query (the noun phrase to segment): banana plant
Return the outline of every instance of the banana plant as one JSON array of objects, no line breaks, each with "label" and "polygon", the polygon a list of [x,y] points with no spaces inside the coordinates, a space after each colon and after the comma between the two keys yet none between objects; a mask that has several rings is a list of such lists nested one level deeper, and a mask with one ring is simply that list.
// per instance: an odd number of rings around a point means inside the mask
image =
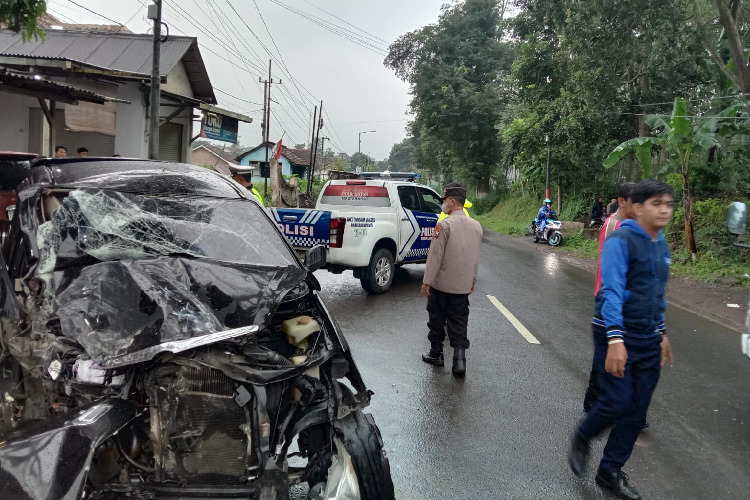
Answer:
[{"label": "banana plant", "polygon": [[609,154],[604,163],[605,168],[611,168],[630,152],[634,152],[641,166],[645,178],[652,177],[652,148],[657,145],[666,148],[667,153],[674,156],[679,167],[682,180],[686,248],[695,257],[697,250],[693,229],[693,206],[690,188],[691,158],[698,152],[707,151],[713,147],[720,147],[722,138],[731,134],[750,134],[747,125],[736,119],[738,113],[745,105],[737,104],[728,107],[717,114],[693,119],[687,115],[687,104],[683,98],[676,98],[674,104],[671,116],[659,115],[650,115],[646,117],[646,122],[657,135],[650,137],[639,137],[623,142]]}]

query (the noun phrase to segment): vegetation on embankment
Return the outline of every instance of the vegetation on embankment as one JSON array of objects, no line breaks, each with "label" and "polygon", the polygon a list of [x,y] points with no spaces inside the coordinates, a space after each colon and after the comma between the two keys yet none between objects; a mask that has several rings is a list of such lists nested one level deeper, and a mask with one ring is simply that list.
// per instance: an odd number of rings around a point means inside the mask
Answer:
[{"label": "vegetation on embankment", "polygon": [[[737,248],[729,244],[729,239],[724,224],[729,201],[713,198],[696,202],[694,208],[695,230],[698,252],[695,260],[685,249],[684,239],[683,207],[676,208],[672,223],[665,229],[665,235],[672,251],[672,270],[675,274],[694,278],[699,280],[734,286],[750,286],[750,250]],[[499,201],[489,212],[478,215],[472,214],[483,226],[500,233],[517,236],[527,234],[526,227],[534,218],[542,202],[531,197],[517,196],[509,196]],[[561,250],[566,250],[578,256],[586,258],[598,258],[598,241],[584,238],[581,231],[563,239]],[[569,206],[574,207],[585,204],[585,200],[568,202]],[[479,207],[480,211],[483,207],[480,201]],[[563,216],[567,212],[563,207]],[[561,220],[570,220],[562,216]],[[573,221],[581,217],[572,217]]]}]

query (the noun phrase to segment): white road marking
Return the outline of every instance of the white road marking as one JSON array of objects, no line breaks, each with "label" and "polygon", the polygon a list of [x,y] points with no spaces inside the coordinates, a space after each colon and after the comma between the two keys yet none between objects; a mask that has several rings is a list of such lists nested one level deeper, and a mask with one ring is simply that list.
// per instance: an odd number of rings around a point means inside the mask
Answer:
[{"label": "white road marking", "polygon": [[531,344],[541,344],[518,319],[495,297],[491,295],[487,295],[487,297],[493,304],[511,323],[524,338]]}]

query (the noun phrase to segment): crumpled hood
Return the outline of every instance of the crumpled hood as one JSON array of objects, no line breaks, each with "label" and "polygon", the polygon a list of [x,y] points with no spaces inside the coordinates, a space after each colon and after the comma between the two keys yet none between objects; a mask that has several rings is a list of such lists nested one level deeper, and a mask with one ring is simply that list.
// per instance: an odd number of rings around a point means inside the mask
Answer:
[{"label": "crumpled hood", "polygon": [[[71,268],[55,273],[54,279],[57,310],[63,335],[79,343],[93,360],[108,365],[116,358],[140,352],[163,343],[189,339],[224,330],[255,325],[261,330],[269,324],[273,314],[285,295],[306,278],[307,271],[296,266],[282,267],[233,264],[200,259],[160,257],[152,259],[126,260],[99,263],[82,268]],[[135,362],[148,361],[134,356]]]}]

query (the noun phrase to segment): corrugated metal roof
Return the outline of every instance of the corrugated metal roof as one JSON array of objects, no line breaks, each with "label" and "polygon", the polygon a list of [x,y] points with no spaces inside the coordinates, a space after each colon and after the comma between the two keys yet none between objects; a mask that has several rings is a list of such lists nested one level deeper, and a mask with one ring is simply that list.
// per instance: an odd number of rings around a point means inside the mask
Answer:
[{"label": "corrugated metal roof", "polygon": [[[0,56],[17,57],[30,57],[69,60],[106,69],[150,76],[151,71],[153,43],[151,34],[110,33],[58,30],[45,30],[45,40],[30,40],[24,43],[20,35],[8,30],[0,30]],[[217,102],[206,68],[199,50],[196,37],[187,37],[170,36],[161,45],[160,74],[166,77],[182,60],[191,83],[195,98],[211,104]]]},{"label": "corrugated metal roof", "polygon": [[[21,36],[9,30],[0,30],[0,55],[68,59],[109,69],[147,75],[151,73],[152,35],[144,34],[109,33],[55,30],[45,30],[45,41],[32,39],[24,43]],[[197,39],[192,37],[180,37],[170,36],[161,46],[161,59],[160,63],[162,75],[167,75],[180,61],[193,44],[197,44]]]},{"label": "corrugated metal roof", "polygon": [[4,86],[22,88],[39,92],[50,91],[62,92],[72,99],[102,104],[107,101],[130,104],[130,101],[114,98],[98,94],[92,91],[72,86],[49,80],[45,80],[12,73],[0,68],[0,89]]}]

